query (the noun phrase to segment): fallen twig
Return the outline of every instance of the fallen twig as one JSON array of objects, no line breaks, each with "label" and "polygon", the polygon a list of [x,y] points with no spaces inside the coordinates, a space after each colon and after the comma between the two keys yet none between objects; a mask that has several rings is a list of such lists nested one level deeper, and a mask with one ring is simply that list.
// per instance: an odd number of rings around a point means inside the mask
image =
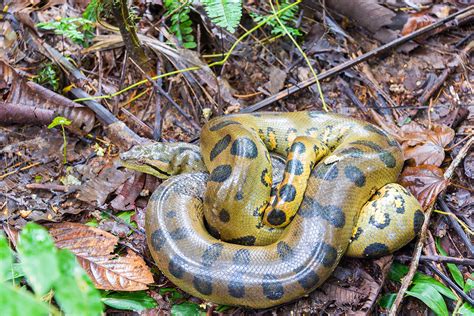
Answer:
[{"label": "fallen twig", "polygon": [[[419,239],[416,245],[413,255],[413,259],[410,265],[409,270],[406,276],[402,279],[402,283],[400,289],[394,302],[389,312],[389,316],[397,316],[397,311],[409,286],[411,283],[416,271],[418,267],[419,261],[428,229],[431,214],[433,210],[434,200],[428,208],[425,214],[425,218],[420,235]],[[461,149],[458,154],[451,163],[447,169],[444,174],[444,179],[450,179],[453,173],[455,168],[459,165],[468,152],[470,147],[474,142],[474,138],[471,138]]]},{"label": "fallen twig", "polygon": [[[466,258],[461,258],[445,256],[433,255],[421,255],[418,261],[425,262],[450,263],[456,264],[457,265],[470,266],[474,266],[474,259]],[[404,255],[396,257],[396,260],[402,261],[403,262],[410,261],[413,259],[411,256]]]},{"label": "fallen twig", "polygon": [[0,124],[28,124],[43,125],[47,125],[52,122],[52,121],[56,115],[53,110],[34,107],[28,106],[21,106],[8,102],[0,102]]},{"label": "fallen twig", "polygon": [[[450,223],[453,228],[457,233],[463,241],[465,245],[470,253],[473,258],[474,256],[474,247],[472,243],[471,239],[465,232],[461,226],[453,216],[447,216]],[[444,200],[440,197],[438,197],[438,202],[442,210],[447,213],[453,214],[448,206]]]}]

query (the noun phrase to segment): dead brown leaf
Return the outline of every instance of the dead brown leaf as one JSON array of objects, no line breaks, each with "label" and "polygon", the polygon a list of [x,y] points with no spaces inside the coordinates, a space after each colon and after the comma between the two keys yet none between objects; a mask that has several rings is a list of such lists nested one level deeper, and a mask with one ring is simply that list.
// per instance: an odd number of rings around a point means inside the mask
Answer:
[{"label": "dead brown leaf", "polygon": [[67,248],[75,254],[79,262],[89,275],[97,288],[106,290],[129,291],[147,290],[147,284],[154,283],[152,274],[142,258],[129,248],[125,256],[120,256],[113,254],[114,249],[118,242],[118,237],[99,229],[78,223],[64,222],[50,225],[50,232],[59,248]]},{"label": "dead brown leaf", "polygon": [[431,24],[437,21],[426,12],[419,12],[409,17],[403,28],[401,32],[401,35],[407,35],[421,28]]},{"label": "dead brown leaf", "polygon": [[437,198],[438,194],[446,188],[449,182],[444,176],[443,171],[438,167],[431,165],[422,165],[415,167],[409,167],[405,168],[400,177],[400,183],[410,191],[418,200],[424,209],[427,207]]},{"label": "dead brown leaf", "polygon": [[404,149],[405,159],[414,159],[417,166],[423,164],[440,166],[445,157],[445,153],[444,148],[451,142],[454,137],[455,133],[450,127],[443,125],[439,125],[433,124],[431,129],[427,129],[413,122],[412,123],[402,126],[401,130],[405,139],[405,140],[402,144],[402,148]]}]

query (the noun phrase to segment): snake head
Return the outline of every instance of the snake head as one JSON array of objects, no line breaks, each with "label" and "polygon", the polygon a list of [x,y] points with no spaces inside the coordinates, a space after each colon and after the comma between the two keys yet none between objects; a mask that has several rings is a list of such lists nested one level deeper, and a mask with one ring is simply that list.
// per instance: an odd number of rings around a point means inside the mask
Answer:
[{"label": "snake head", "polygon": [[124,167],[156,176],[161,179],[166,179],[173,175],[180,173],[206,171],[201,157],[199,147],[195,145],[184,143],[153,143],[151,144],[135,146],[128,151],[120,154],[121,163]]}]

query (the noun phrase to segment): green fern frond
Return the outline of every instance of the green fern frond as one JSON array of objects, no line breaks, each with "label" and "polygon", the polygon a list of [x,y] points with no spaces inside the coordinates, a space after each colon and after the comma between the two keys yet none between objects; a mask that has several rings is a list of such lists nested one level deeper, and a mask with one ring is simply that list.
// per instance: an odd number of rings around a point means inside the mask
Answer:
[{"label": "green fern frond", "polygon": [[242,0],[201,0],[208,15],[212,22],[219,26],[224,28],[230,32],[234,33],[240,21],[242,14]]}]

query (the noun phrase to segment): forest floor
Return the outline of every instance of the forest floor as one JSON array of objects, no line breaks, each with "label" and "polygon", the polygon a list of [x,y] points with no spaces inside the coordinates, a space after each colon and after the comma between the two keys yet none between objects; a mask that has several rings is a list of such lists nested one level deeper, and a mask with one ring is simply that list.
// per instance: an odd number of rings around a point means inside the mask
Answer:
[{"label": "forest floor", "polygon": [[[193,38],[187,49],[181,48],[160,1],[134,1],[133,12],[143,52],[150,59],[141,65],[128,57],[135,52],[125,47],[112,14],[104,7],[99,20],[85,27],[83,22],[71,21],[47,30],[36,23],[58,21],[65,17],[89,18],[84,15],[89,0],[56,1],[12,1],[2,21],[3,38],[0,80],[3,102],[0,106],[0,217],[3,230],[13,245],[19,232],[26,223],[34,221],[54,229],[69,229],[69,240],[55,240],[72,250],[89,237],[97,241],[87,245],[90,256],[80,259],[96,286],[111,293],[144,290],[155,303],[138,314],[174,313],[233,314],[378,314],[387,313],[401,287],[401,277],[411,265],[434,281],[446,286],[456,299],[440,295],[437,301],[422,296],[433,289],[419,280],[408,286],[408,294],[397,308],[400,315],[425,315],[431,308],[435,313],[473,311],[444,276],[474,299],[472,268],[473,248],[472,241],[474,202],[474,151],[469,149],[474,133],[474,111],[472,58],[474,9],[411,40],[358,61],[366,53],[466,9],[470,1],[383,1],[383,6],[370,1],[351,1],[341,10],[341,1],[326,1],[328,8],[315,1],[303,1],[287,22],[305,54],[305,58],[277,24],[268,24],[240,39],[255,23],[251,16],[265,17],[272,13],[268,4],[245,0],[241,25],[233,35],[213,24],[199,5],[190,10]],[[429,225],[423,230],[424,242],[414,241],[394,254],[377,259],[344,258],[333,274],[322,287],[295,302],[266,310],[255,310],[211,304],[190,296],[177,288],[157,271],[146,245],[144,215],[149,195],[161,183],[151,176],[121,168],[117,161],[118,154],[145,140],[194,142],[208,118],[247,110],[262,100],[266,103],[259,110],[281,112],[324,109],[317,86],[302,87],[313,77],[308,61],[319,75],[353,60],[352,67],[339,70],[319,81],[328,111],[346,115],[376,124],[395,137],[403,147],[406,163],[399,181],[418,198],[429,218]],[[96,256],[109,256],[113,249],[117,265],[96,262]],[[150,84],[150,77],[190,67],[197,69],[162,77]],[[57,121],[56,128],[47,127],[58,114],[70,121]],[[107,314],[120,313],[117,307],[107,306]],[[112,241],[112,246],[103,244],[102,237]],[[67,26],[79,24],[74,40],[74,29]],[[144,84],[124,89],[144,79]],[[119,262],[127,267],[119,271]],[[70,100],[88,99],[77,103]]]}]

